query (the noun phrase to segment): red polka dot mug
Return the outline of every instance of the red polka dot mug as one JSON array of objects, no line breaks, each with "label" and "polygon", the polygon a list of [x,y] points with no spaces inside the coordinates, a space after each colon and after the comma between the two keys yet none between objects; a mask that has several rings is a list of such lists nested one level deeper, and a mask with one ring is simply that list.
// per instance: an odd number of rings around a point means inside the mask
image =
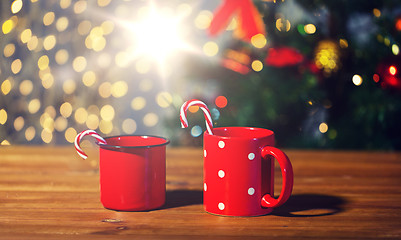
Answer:
[{"label": "red polka dot mug", "polygon": [[[274,133],[268,129],[245,127],[222,127],[213,129],[213,135],[206,131],[204,134],[204,207],[206,211],[213,214],[229,216],[255,216],[268,214],[276,207],[280,206],[287,201],[291,194],[293,186],[293,173],[292,166],[290,161],[284,152],[274,147]],[[282,189],[278,199],[274,198],[274,158],[278,161],[280,166],[283,180]]]}]

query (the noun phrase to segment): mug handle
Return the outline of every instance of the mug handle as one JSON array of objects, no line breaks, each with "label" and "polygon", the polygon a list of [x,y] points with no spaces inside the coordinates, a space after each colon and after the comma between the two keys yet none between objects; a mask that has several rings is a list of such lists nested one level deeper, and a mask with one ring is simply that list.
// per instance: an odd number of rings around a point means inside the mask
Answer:
[{"label": "mug handle", "polygon": [[[293,171],[291,163],[288,158],[284,152],[274,147],[268,146],[264,146],[261,153],[262,158],[266,158],[269,156],[273,156],[279,163],[281,170],[283,182],[282,189],[280,194],[278,198],[276,199],[269,194],[267,194],[262,197],[261,204],[264,207],[276,207],[280,206],[286,202],[290,196],[292,192],[293,186]],[[270,193],[273,195],[275,193]]]}]

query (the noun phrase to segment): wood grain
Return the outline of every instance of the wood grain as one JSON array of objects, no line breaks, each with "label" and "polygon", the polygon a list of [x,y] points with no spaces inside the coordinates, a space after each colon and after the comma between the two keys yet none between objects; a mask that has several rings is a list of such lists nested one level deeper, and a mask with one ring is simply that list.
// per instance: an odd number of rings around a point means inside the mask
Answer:
[{"label": "wood grain", "polygon": [[[0,147],[0,239],[155,239],[247,239],[251,238],[260,239],[276,238],[285,239],[401,239],[401,153],[379,152],[326,151],[285,150],[293,164],[295,177],[293,194],[285,205],[274,210],[272,214],[259,217],[224,217],[212,215],[204,212],[202,204],[202,177],[203,157],[202,150],[197,148],[167,148],[167,202],[161,209],[145,212],[121,212],[104,209],[99,201],[98,164],[98,153],[96,149],[86,149],[89,157],[86,161],[79,158],[73,147],[13,146]],[[280,190],[281,177],[276,166],[276,193]]]}]

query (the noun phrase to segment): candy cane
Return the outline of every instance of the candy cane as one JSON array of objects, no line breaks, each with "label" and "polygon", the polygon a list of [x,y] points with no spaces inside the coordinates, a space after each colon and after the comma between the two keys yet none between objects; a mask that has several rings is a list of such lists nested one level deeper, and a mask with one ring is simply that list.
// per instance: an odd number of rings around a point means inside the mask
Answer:
[{"label": "candy cane", "polygon": [[107,144],[105,140],[97,133],[93,130],[84,130],[76,136],[74,144],[77,152],[83,159],[86,159],[88,157],[81,148],[80,146],[80,142],[83,137],[87,135],[89,135],[93,137],[97,140],[99,144]]},{"label": "candy cane", "polygon": [[213,135],[213,125],[211,115],[209,110],[205,103],[204,103],[201,101],[196,99],[192,99],[192,100],[187,101],[181,106],[180,113],[180,119],[182,128],[184,128],[188,127],[188,122],[186,117],[186,113],[189,107],[192,106],[198,106],[203,112],[205,117],[205,121],[207,130],[210,135]]}]

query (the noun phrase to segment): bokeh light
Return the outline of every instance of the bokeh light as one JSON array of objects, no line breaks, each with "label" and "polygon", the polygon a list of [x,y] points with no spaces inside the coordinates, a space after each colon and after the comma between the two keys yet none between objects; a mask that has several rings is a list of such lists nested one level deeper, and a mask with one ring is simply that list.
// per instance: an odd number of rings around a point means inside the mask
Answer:
[{"label": "bokeh light", "polygon": [[15,0],[11,5],[11,12],[14,14],[18,13],[22,8],[23,4],[22,0]]},{"label": "bokeh light", "polygon": [[397,44],[393,44],[392,47],[392,52],[394,55],[398,55],[399,53],[399,48]]},{"label": "bokeh light", "polygon": [[214,41],[210,41],[206,43],[205,43],[203,47],[203,51],[205,55],[211,57],[217,55],[219,51],[219,47],[218,47],[217,43],[213,42]]},{"label": "bokeh light", "polygon": [[276,21],[276,28],[280,31],[284,32],[288,32],[290,30],[291,26],[291,25],[290,21],[284,18],[278,18]]},{"label": "bokeh light", "polygon": [[256,72],[260,72],[263,68],[263,63],[259,60],[255,60],[253,61],[252,61],[251,65],[252,69]]},{"label": "bokeh light", "polygon": [[215,99],[215,103],[217,107],[222,108],[226,107],[228,102],[227,98],[224,96],[219,96]]},{"label": "bokeh light", "polygon": [[267,42],[267,41],[266,37],[262,34],[258,34],[254,35],[251,39],[251,43],[254,47],[258,48],[262,48],[266,46]]},{"label": "bokeh light", "polygon": [[0,109],[0,124],[3,125],[5,124],[8,118],[8,115],[5,109]]},{"label": "bokeh light", "polygon": [[137,126],[136,121],[130,118],[126,119],[125,119],[122,124],[122,130],[127,134],[131,134],[135,133],[135,132],[137,128]]},{"label": "bokeh light", "polygon": [[304,26],[304,29],[305,33],[310,34],[314,34],[316,31],[316,26],[312,24],[308,24]]},{"label": "bokeh light", "polygon": [[352,78],[352,81],[354,85],[359,86],[362,84],[363,80],[361,76],[356,74],[356,76],[355,74]]},{"label": "bokeh light", "polygon": [[200,29],[204,29],[208,28],[213,17],[213,13],[210,11],[206,10],[201,10],[195,19],[194,22],[195,22],[195,26]]},{"label": "bokeh light", "polygon": [[319,125],[319,131],[322,133],[326,133],[328,131],[328,127],[327,123],[323,122]]},{"label": "bokeh light", "polygon": [[194,137],[198,137],[202,134],[202,130],[201,126],[197,125],[196,125],[192,127],[191,130],[191,135]]},{"label": "bokeh light", "polygon": [[148,127],[152,127],[156,125],[157,124],[159,120],[158,116],[154,113],[150,112],[152,113],[148,113],[144,116],[143,121],[144,125]]},{"label": "bokeh light", "polygon": [[397,68],[396,67],[392,65],[393,66],[390,66],[388,71],[389,71],[390,74],[394,76],[397,72]]}]

